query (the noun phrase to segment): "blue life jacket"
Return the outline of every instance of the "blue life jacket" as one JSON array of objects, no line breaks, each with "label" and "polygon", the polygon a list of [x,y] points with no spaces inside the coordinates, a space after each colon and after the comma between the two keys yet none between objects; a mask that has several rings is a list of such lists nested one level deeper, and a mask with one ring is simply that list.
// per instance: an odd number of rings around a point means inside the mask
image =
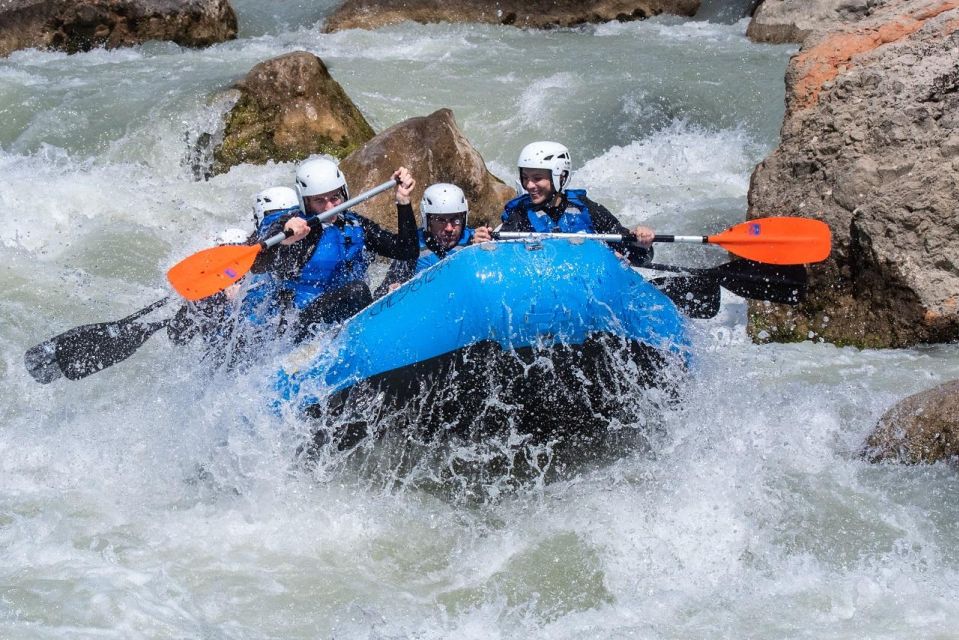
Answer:
[{"label": "blue life jacket", "polygon": [[299,207],[290,207],[292,208],[275,210],[264,216],[263,220],[258,224],[257,233],[258,238],[263,239],[266,233],[273,224],[283,216],[291,215],[298,215],[300,211]]},{"label": "blue life jacket", "polygon": [[[417,232],[419,241],[419,256],[417,259],[414,274],[417,274],[426,269],[438,263],[442,259],[427,247],[424,231],[420,228]],[[444,257],[448,256],[464,247],[469,245],[474,233],[473,229],[465,228],[462,233],[460,240],[455,246],[448,250]]]},{"label": "blue life jacket", "polygon": [[311,256],[301,270],[298,276],[283,282],[283,288],[292,292],[295,306],[299,309],[303,309],[325,292],[336,289],[349,283],[366,277],[368,264],[364,255],[365,235],[360,220],[356,214],[349,211],[342,215],[345,222],[342,231],[337,225],[323,223],[323,232]]},{"label": "blue life jacket", "polygon": [[506,203],[502,218],[503,222],[508,221],[515,214],[525,214],[531,225],[534,232],[543,233],[553,232],[572,233],[594,233],[591,214],[588,206],[583,199],[586,195],[586,190],[567,190],[565,194],[568,205],[558,221],[554,221],[545,211],[535,211],[529,194],[524,194]]}]

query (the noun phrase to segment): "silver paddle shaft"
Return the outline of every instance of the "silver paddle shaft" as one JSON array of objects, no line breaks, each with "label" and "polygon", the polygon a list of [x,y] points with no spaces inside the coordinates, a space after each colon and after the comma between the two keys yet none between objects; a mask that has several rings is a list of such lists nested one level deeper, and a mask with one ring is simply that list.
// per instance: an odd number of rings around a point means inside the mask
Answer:
[{"label": "silver paddle shaft", "polygon": [[636,240],[632,234],[598,234],[547,232],[538,233],[536,232],[494,232],[492,235],[494,239],[509,240],[533,240],[549,238],[588,239],[611,242],[630,242]]},{"label": "silver paddle shaft", "polygon": [[[396,186],[396,181],[392,179],[352,198],[321,214],[318,214],[305,219],[306,223],[311,225],[315,222],[325,222],[333,218],[340,213],[376,195]],[[294,234],[291,230],[285,230],[274,235],[260,242],[264,249],[272,247]]]},{"label": "silver paddle shaft", "polygon": [[[611,242],[636,242],[634,234],[593,234],[549,232],[493,232],[494,239],[540,239],[549,238],[590,239]],[[708,242],[708,236],[655,235],[653,242],[690,243],[704,244]]]}]

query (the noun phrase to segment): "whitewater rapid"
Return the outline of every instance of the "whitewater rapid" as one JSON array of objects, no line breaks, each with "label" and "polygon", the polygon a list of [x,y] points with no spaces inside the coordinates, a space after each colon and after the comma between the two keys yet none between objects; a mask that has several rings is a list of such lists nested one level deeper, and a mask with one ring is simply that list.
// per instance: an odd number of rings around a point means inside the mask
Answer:
[{"label": "whitewater rapid", "polygon": [[[163,272],[223,228],[249,224],[251,195],[262,187],[291,182],[292,164],[242,165],[207,181],[194,181],[191,152],[197,138],[216,129],[223,108],[216,96],[260,61],[300,48],[317,53],[377,130],[447,106],[494,173],[512,184],[515,156],[530,139],[559,139],[574,149],[575,183],[629,224],[648,223],[662,233],[708,233],[743,220],[750,172],[776,145],[783,109],[783,72],[794,47],[750,44],[745,24],[671,18],[539,32],[487,25],[412,25],[323,35],[315,24],[333,4],[270,6],[239,1],[240,39],[197,51],[162,43],[71,56],[29,49],[0,61],[0,335],[0,638],[675,638],[959,638],[959,479],[949,466],[867,465],[857,453],[878,417],[901,397],[959,376],[959,349],[954,345],[866,352],[810,341],[792,345],[754,345],[745,337],[745,303],[726,293],[721,316],[691,325],[697,364],[677,404],[658,415],[648,449],[627,451],[556,482],[515,485],[506,478],[488,478],[474,495],[435,491],[389,469],[338,463],[303,474],[290,463],[309,429],[291,415],[277,415],[263,402],[271,361],[235,375],[198,365],[199,346],[176,350],[160,333],[128,360],[82,381],[38,385],[21,362],[26,348],[75,325],[119,318],[167,294]],[[669,247],[658,250],[658,259],[696,267],[724,261],[712,247]]]}]

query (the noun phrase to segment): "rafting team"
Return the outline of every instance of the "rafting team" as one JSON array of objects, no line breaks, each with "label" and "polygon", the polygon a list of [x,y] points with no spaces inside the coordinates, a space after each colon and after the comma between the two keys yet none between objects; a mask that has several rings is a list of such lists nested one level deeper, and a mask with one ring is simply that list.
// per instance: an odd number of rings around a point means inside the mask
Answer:
[{"label": "rafting team", "polygon": [[[402,166],[392,176],[396,183],[397,233],[392,233],[371,220],[348,210],[325,222],[308,224],[305,218],[329,211],[350,199],[346,179],[335,163],[322,157],[304,161],[296,168],[295,189],[276,185],[256,194],[253,207],[256,230],[251,236],[238,229],[227,230],[214,240],[219,244],[250,244],[284,231],[289,235],[274,251],[260,253],[251,269],[252,281],[237,302],[239,284],[200,302],[185,304],[167,326],[168,335],[175,343],[182,344],[201,334],[210,347],[222,347],[228,325],[222,321],[240,308],[239,317],[268,334],[290,334],[299,343],[318,327],[345,320],[422,271],[468,245],[492,241],[494,230],[489,227],[468,228],[469,207],[463,190],[454,184],[438,183],[426,188],[419,206],[422,226],[418,229],[410,197],[416,183],[410,171]],[[651,262],[654,231],[645,225],[627,230],[608,209],[588,198],[585,190],[568,189],[572,165],[568,148],[558,142],[540,141],[524,146],[517,161],[520,183],[525,193],[506,203],[499,232],[632,234],[635,242],[609,242],[609,247],[636,267]],[[393,259],[383,281],[373,292],[367,283],[367,269],[375,254]],[[258,340],[248,337],[232,351],[231,364]],[[214,349],[221,359],[224,350]]]}]

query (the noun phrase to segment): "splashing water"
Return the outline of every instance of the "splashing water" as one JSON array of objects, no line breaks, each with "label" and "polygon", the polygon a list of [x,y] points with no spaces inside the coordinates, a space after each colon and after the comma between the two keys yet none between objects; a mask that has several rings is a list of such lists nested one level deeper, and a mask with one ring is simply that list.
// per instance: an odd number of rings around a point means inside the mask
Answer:
[{"label": "splashing water", "polygon": [[[274,413],[264,400],[277,363],[271,353],[241,372],[209,368],[199,344],[177,349],[159,334],[128,360],[81,381],[37,385],[22,368],[25,349],[76,324],[119,318],[166,294],[163,271],[222,228],[248,224],[251,194],[266,186],[290,183],[290,164],[244,165],[206,181],[195,181],[195,141],[216,131],[225,103],[217,96],[258,62],[300,48],[319,54],[376,129],[447,106],[496,174],[512,184],[516,153],[533,139],[560,139],[573,149],[577,183],[629,224],[644,222],[664,233],[707,233],[742,220],[750,171],[775,146],[783,110],[783,72],[793,48],[750,44],[745,25],[668,18],[539,32],[487,25],[413,25],[324,35],[318,25],[332,5],[241,2],[241,38],[197,52],[164,43],[70,56],[30,50],[0,60],[0,283],[0,371],[4,389],[0,415],[0,638],[629,637],[953,637],[957,632],[959,481],[949,466],[869,466],[857,456],[863,440],[883,411],[905,395],[959,376],[956,346],[863,352],[819,343],[757,346],[746,339],[744,301],[725,294],[720,316],[693,324],[695,362],[675,401],[662,402],[627,381],[616,392],[632,413],[609,431],[637,436],[609,442],[592,457],[563,461],[549,443],[516,444],[513,431],[482,442],[410,443],[394,430],[347,453],[329,452],[307,473],[295,461],[312,427],[289,412]],[[667,247],[657,258],[693,266],[720,262],[714,248]],[[508,398],[487,407],[509,415]]]}]

